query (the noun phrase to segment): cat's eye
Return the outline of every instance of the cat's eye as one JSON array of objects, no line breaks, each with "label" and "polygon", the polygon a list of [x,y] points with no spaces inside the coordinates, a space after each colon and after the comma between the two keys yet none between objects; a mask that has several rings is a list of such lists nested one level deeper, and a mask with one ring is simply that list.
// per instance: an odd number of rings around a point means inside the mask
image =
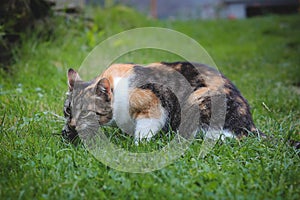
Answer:
[{"label": "cat's eye", "polygon": [[98,112],[96,112],[96,115],[98,116],[102,116],[104,115]]},{"label": "cat's eye", "polygon": [[65,108],[65,115],[70,116],[71,115],[71,111],[70,107],[66,107],[68,108]]},{"label": "cat's eye", "polygon": [[90,112],[88,111],[82,111],[80,115],[82,117],[80,118],[85,118],[89,116],[90,114]]}]

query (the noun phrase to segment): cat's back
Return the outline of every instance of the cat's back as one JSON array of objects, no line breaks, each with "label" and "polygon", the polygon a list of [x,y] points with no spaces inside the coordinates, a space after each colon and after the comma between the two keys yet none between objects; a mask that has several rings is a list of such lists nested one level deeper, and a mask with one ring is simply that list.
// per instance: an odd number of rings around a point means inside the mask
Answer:
[{"label": "cat's back", "polygon": [[[170,71],[169,74],[172,73],[178,73],[181,75],[176,77],[184,78],[190,85],[193,89],[195,91],[200,88],[206,88],[212,91],[217,91],[224,87],[226,85],[234,85],[225,76],[216,69],[201,63],[181,62],[161,62],[159,63],[153,63],[148,65],[147,67],[154,69],[154,71],[158,71],[157,74],[161,74],[164,75],[163,71]],[[224,92],[226,91],[221,91]]]},{"label": "cat's back", "polygon": [[[217,70],[213,68],[203,64],[198,63],[182,62],[157,62],[146,65],[134,64],[114,64],[112,65],[100,75],[100,78],[108,78],[113,88],[117,83],[120,79],[124,78],[135,77],[145,82],[146,80],[151,82],[156,81],[157,83],[161,82],[165,79],[169,79],[173,76],[172,80],[167,80],[170,81],[175,82],[183,84],[187,81],[191,87],[195,90],[204,87],[208,88],[213,91],[216,91],[220,88],[227,84],[232,85],[232,83],[226,78]],[[151,77],[151,79],[148,78]]]}]

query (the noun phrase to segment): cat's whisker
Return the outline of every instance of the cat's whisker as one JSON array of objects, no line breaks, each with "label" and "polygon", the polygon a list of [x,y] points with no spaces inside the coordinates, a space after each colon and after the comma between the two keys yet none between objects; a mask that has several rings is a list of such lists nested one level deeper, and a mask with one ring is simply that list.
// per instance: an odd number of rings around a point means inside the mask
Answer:
[{"label": "cat's whisker", "polygon": [[52,133],[53,136],[62,136],[62,134],[60,133]]},{"label": "cat's whisker", "polygon": [[58,119],[62,121],[65,121],[65,118],[51,111],[45,111],[44,114],[51,114],[51,115],[56,117]]}]

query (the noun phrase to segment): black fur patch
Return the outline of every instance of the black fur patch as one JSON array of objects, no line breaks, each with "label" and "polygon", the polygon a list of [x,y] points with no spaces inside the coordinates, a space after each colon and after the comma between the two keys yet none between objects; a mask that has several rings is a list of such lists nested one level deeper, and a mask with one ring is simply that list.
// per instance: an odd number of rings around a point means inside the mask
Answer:
[{"label": "black fur patch", "polygon": [[176,96],[171,90],[161,85],[153,84],[150,83],[139,87],[139,88],[144,89],[150,89],[160,100],[162,105],[168,112],[167,122],[163,128],[163,131],[167,131],[170,129],[170,125],[172,130],[178,129],[178,125],[180,124],[181,119],[180,115],[181,111],[179,103]]},{"label": "black fur patch", "polygon": [[205,87],[207,86],[203,78],[199,72],[192,63],[186,62],[176,62],[170,63],[166,62],[162,62],[163,65],[170,67],[174,69],[183,75],[185,78],[191,85],[194,89],[194,91],[201,87]]},{"label": "black fur patch", "polygon": [[[162,105],[167,111],[168,112],[167,121],[164,127],[163,126],[163,131],[167,131],[171,129],[173,130],[177,130],[181,120],[180,114],[181,112],[180,105],[176,96],[171,90],[171,89],[164,86],[156,83],[159,83],[161,79],[163,79],[164,76],[156,71],[155,69],[146,67],[139,66],[135,66],[134,69],[135,79],[133,80],[133,84],[138,85],[138,88],[143,89],[148,89],[152,91],[159,99],[160,100]],[[138,82],[144,82],[147,84],[141,84],[140,86]]]}]

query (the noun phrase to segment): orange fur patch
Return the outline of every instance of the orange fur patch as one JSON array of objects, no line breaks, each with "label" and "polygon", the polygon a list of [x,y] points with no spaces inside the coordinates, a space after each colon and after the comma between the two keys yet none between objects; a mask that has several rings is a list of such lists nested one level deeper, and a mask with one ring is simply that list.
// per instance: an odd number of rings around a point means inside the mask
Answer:
[{"label": "orange fur patch", "polygon": [[199,89],[192,93],[189,98],[189,102],[192,104],[199,103],[201,102],[197,102],[201,99],[201,97],[209,96],[209,89],[207,87],[203,87]]},{"label": "orange fur patch", "polygon": [[245,115],[247,114],[246,107],[247,109],[247,106],[245,102],[243,101],[241,97],[238,97],[236,98],[237,102],[238,102],[242,105],[240,106],[239,106],[238,110],[240,114]]},{"label": "orange fur patch", "polygon": [[127,77],[132,73],[131,71],[135,65],[136,64],[112,64],[107,70],[102,73],[98,79],[98,80],[102,78],[107,78],[110,82],[112,88],[114,88],[114,77]]},{"label": "orange fur patch", "polygon": [[161,116],[160,101],[156,96],[151,90],[139,89],[135,89],[130,92],[129,102],[130,106],[130,111],[129,109],[130,114],[134,119],[145,118],[154,118],[159,119]]}]

